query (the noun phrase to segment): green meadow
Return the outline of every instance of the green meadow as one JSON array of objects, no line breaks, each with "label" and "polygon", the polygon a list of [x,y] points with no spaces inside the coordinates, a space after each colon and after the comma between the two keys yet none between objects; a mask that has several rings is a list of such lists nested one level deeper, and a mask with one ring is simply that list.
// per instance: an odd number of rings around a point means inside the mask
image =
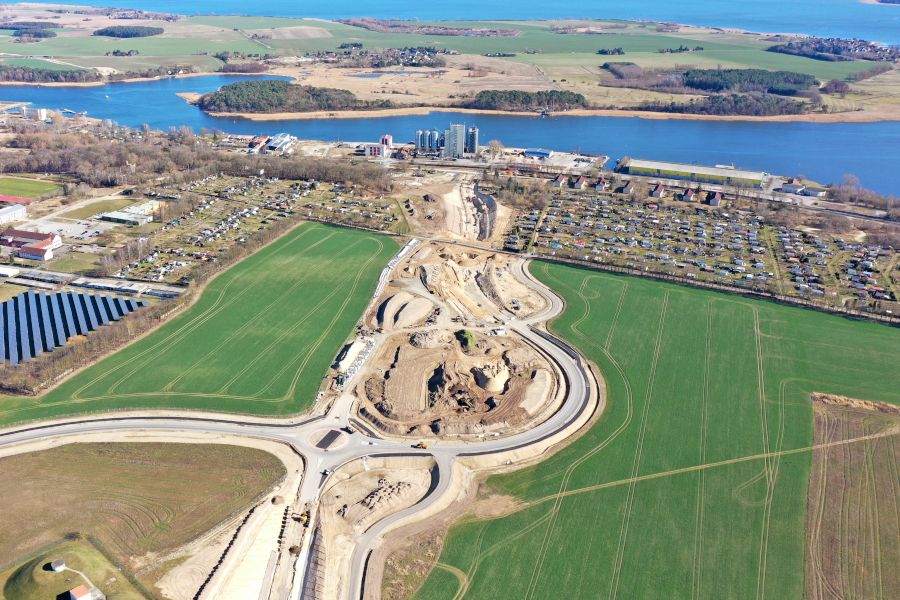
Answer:
[{"label": "green meadow", "polygon": [[44,196],[52,194],[61,189],[60,185],[54,182],[14,177],[0,177],[0,195],[16,196],[30,198],[40,198]]},{"label": "green meadow", "polygon": [[0,397],[0,424],[77,413],[132,408],[170,408],[221,411],[265,415],[296,414],[312,406],[324,374],[367,305],[383,266],[397,250],[396,242],[383,236],[309,223],[299,227],[221,274],[210,282],[194,305],[143,339],[106,358],[39,398]]},{"label": "green meadow", "polygon": [[437,568],[415,596],[421,600],[460,598],[795,598],[803,598],[807,484],[810,470],[813,421],[809,393],[817,391],[900,404],[900,332],[887,326],[855,321],[776,304],[547,263],[535,263],[531,271],[565,298],[567,310],[550,328],[579,347],[598,366],[607,386],[607,403],[597,423],[572,445],[535,467],[488,479],[489,491],[515,497],[523,508],[505,517],[488,520],[465,519],[451,529]]}]

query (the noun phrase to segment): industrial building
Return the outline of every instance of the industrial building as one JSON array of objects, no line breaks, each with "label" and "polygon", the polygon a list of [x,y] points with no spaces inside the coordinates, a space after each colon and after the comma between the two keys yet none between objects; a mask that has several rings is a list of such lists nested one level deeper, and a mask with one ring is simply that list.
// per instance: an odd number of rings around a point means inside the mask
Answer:
[{"label": "industrial building", "polygon": [[3,224],[27,219],[27,212],[25,206],[20,204],[13,204],[11,205],[0,205],[0,224]]},{"label": "industrial building", "polygon": [[284,155],[293,153],[293,147],[298,140],[296,137],[286,133],[279,133],[268,140],[268,141],[265,145],[265,151],[269,153],[278,153]]},{"label": "industrial building", "polygon": [[743,170],[727,166],[717,166],[713,167],[626,158],[618,165],[617,170],[625,174],[682,180],[687,180],[705,183],[725,185],[744,185],[760,188],[764,186],[769,177],[768,173]]},{"label": "industrial building", "polygon": [[62,239],[58,234],[52,233],[48,234],[15,229],[7,229],[0,232],[0,245],[18,249],[17,255],[22,258],[45,261],[53,258],[53,250],[62,246]]},{"label": "industrial building", "polygon": [[159,201],[152,200],[138,205],[131,206],[120,210],[104,213],[99,216],[100,220],[124,224],[131,226],[139,226],[147,224],[153,221],[153,214],[159,207]]},{"label": "industrial building", "polygon": [[86,335],[104,325],[117,320],[146,305],[147,302],[110,296],[99,296],[70,291],[51,294],[41,292],[27,291],[0,304],[0,363],[7,362],[14,365],[27,361],[43,353],[65,345],[70,338],[77,335]]},{"label": "industrial building", "polygon": [[524,156],[528,158],[548,159],[553,155],[553,151],[551,150],[540,148],[528,148],[523,151]]}]

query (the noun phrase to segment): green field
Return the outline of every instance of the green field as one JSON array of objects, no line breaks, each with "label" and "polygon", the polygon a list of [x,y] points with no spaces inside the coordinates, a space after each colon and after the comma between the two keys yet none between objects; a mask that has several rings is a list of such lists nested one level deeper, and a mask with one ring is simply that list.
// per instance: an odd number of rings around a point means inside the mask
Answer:
[{"label": "green field", "polygon": [[69,71],[78,70],[78,69],[69,65],[64,65],[44,60],[38,59],[5,58],[2,62],[3,65],[18,67],[23,67],[37,69],[41,69],[53,71]]},{"label": "green field", "polygon": [[63,213],[59,216],[71,219],[86,219],[105,212],[119,210],[135,203],[133,200],[123,197],[115,197],[87,204]]},{"label": "green field", "polygon": [[[532,468],[489,479],[490,492],[512,495],[523,503],[523,509],[494,520],[467,519],[451,529],[437,568],[417,594],[418,599],[483,598],[803,598],[807,485],[810,469],[813,419],[809,395],[812,390],[900,404],[900,333],[896,329],[738,297],[539,262],[532,271],[565,298],[568,310],[551,326],[597,363],[608,387],[608,403],[599,421],[582,437],[550,459]],[[897,498],[887,500],[883,510],[897,511]]]},{"label": "green field", "polygon": [[52,182],[9,177],[0,177],[0,195],[5,195],[32,198],[38,198],[55,193],[62,187],[58,184]]},{"label": "green field", "polygon": [[44,568],[48,563],[58,559],[63,560],[67,566],[83,573],[112,600],[144,600],[148,597],[135,588],[99,550],[85,540],[64,542],[44,553],[29,560],[5,574],[0,574],[0,600],[45,600],[59,597],[68,598],[67,592],[78,585],[86,583],[81,576],[71,571],[56,573]]},{"label": "green field", "polygon": [[368,303],[381,269],[398,248],[391,238],[316,224],[304,224],[236,265],[211,282],[195,305],[150,335],[93,366],[39,399],[10,397],[0,398],[0,423],[82,412],[142,407],[196,409],[272,415],[296,414],[311,406],[327,368]]}]

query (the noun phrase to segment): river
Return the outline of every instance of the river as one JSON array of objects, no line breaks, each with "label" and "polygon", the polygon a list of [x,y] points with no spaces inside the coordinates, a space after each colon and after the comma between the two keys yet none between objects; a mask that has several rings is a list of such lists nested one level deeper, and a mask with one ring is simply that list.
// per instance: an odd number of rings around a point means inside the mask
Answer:
[{"label": "river", "polygon": [[762,32],[794,32],[825,36],[854,37],[894,44],[900,43],[900,6],[867,4],[856,0],[678,0],[554,0],[447,0],[422,4],[405,0],[383,0],[376,2],[357,0],[272,0],[247,4],[244,0],[200,0],[188,3],[178,0],[79,0],[78,4],[104,6],[110,5],[184,14],[232,14],[324,18],[332,19],[359,16],[432,20],[485,19],[547,19],[569,17],[669,21],[687,24],[737,28]]},{"label": "river", "polygon": [[608,155],[615,160],[624,156],[704,164],[728,164],[784,175],[803,175],[824,183],[837,182],[848,172],[859,176],[865,186],[891,195],[900,192],[900,122],[866,123],[833,123],[658,120],[616,117],[549,117],[477,115],[436,112],[427,115],[367,118],[254,122],[242,119],[210,117],[175,94],[181,92],[208,92],[249,77],[217,75],[134,83],[116,83],[93,87],[58,87],[0,86],[0,100],[32,102],[34,106],[87,112],[90,117],[109,119],[134,128],[146,124],[158,130],[187,125],[196,131],[206,128],[245,134],[272,134],[284,131],[305,139],[333,141],[375,141],[384,133],[392,133],[398,141],[411,141],[417,128],[445,128],[452,120],[480,127],[482,143],[495,138],[508,146],[547,148]]}]

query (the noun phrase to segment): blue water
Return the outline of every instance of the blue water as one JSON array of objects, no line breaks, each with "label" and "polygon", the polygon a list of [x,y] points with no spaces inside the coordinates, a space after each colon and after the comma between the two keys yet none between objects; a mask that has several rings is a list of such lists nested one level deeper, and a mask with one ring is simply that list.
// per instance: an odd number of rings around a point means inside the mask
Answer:
[{"label": "blue water", "polygon": [[535,146],[608,155],[615,160],[624,156],[705,164],[729,164],[784,175],[803,175],[824,183],[839,181],[847,173],[857,174],[866,186],[891,195],[900,192],[900,122],[866,123],[729,122],[725,121],[657,120],[611,117],[534,117],[455,114],[438,112],[423,116],[255,122],[241,119],[211,117],[175,95],[179,92],[206,92],[249,77],[219,75],[136,83],[119,83],[96,87],[50,87],[0,86],[0,100],[31,101],[34,106],[87,112],[91,117],[111,119],[123,125],[138,127],[144,123],[161,130],[186,125],[197,131],[204,128],[244,134],[272,134],[284,131],[302,138],[332,141],[372,141],[389,132],[399,141],[411,141],[417,128],[445,128],[452,120],[480,127],[483,143],[496,138],[508,146],[525,147]]},{"label": "blue water", "polygon": [[200,0],[188,3],[178,0],[79,0],[78,4],[101,6],[111,5],[185,14],[235,14],[327,18],[366,16],[381,18],[456,19],[538,19],[571,17],[641,19],[723,27],[731,27],[764,32],[795,32],[826,36],[856,37],[893,44],[900,44],[900,6],[863,4],[857,0],[526,0],[446,0],[422,4],[405,0],[383,0],[376,2],[357,0],[270,0],[248,4],[243,0]]}]

